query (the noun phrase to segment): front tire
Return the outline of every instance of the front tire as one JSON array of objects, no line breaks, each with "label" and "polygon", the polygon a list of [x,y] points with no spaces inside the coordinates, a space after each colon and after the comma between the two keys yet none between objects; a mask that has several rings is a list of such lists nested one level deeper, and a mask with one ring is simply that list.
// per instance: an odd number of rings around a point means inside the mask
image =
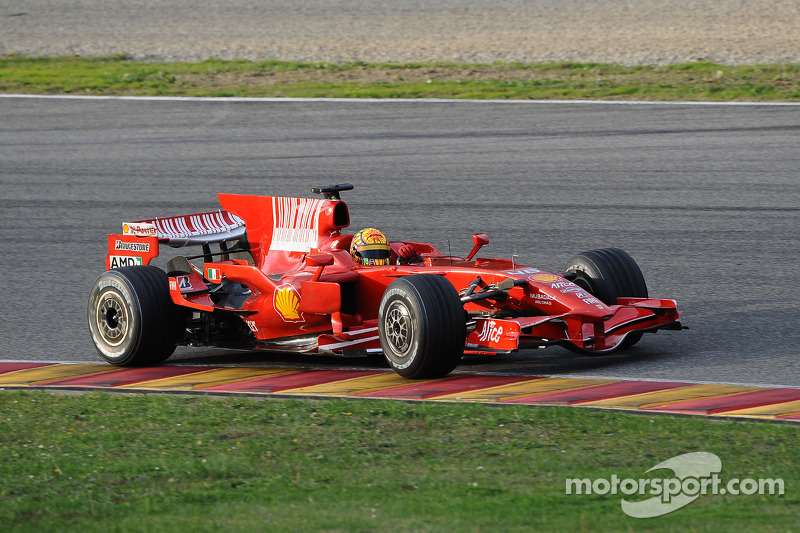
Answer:
[{"label": "front tire", "polygon": [[424,274],[399,278],[391,283],[384,294],[379,309],[379,329],[381,345],[386,359],[395,372],[404,377],[416,379],[441,377],[450,373],[457,365],[463,355],[466,336],[465,314],[459,295],[451,283],[441,276]]},{"label": "front tire", "polygon": [[106,271],[97,278],[90,292],[88,308],[88,322],[92,339],[99,354],[109,363],[121,366],[139,366],[159,363],[167,359],[175,350],[179,325],[177,312],[169,294],[167,275],[159,268],[148,266],[127,267]]},{"label": "front tire", "polygon": [[[574,275],[573,282],[591,293],[607,305],[616,305],[618,297],[648,297],[648,290],[641,270],[633,258],[624,250],[616,248],[607,248],[592,251],[582,252],[572,257],[567,263],[565,272]],[[642,339],[642,333],[630,333],[621,344],[623,348],[632,346]]]}]

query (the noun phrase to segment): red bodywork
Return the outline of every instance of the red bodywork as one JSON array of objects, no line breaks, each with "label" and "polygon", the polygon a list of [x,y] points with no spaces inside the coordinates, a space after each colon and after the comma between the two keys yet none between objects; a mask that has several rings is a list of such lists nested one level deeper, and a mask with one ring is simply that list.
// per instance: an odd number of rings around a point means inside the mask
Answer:
[{"label": "red bodywork", "polygon": [[[172,302],[187,309],[187,323],[214,317],[242,322],[240,338],[217,342],[199,335],[184,340],[184,344],[258,348],[271,350],[352,355],[381,350],[378,321],[379,304],[388,285],[397,278],[425,273],[445,276],[460,293],[465,306],[466,353],[507,353],[518,349],[558,344],[583,353],[605,353],[617,348],[630,333],[681,328],[675,301],[649,298],[620,298],[615,306],[605,304],[563,276],[520,265],[505,259],[471,258],[489,238],[476,234],[470,259],[443,255],[431,244],[402,241],[389,242],[392,250],[391,266],[364,267],[354,261],[349,252],[352,235],[341,233],[350,223],[348,207],[343,200],[271,197],[219,194],[219,200],[224,211],[127,223],[123,235],[109,235],[108,269],[119,264],[147,264],[158,255],[159,245],[177,246],[232,241],[246,237],[252,258],[205,261],[200,269],[169,277]],[[396,265],[399,247],[411,243],[423,262],[409,265]],[[239,283],[239,299],[215,299],[215,290]],[[488,297],[475,300],[476,294]]]}]

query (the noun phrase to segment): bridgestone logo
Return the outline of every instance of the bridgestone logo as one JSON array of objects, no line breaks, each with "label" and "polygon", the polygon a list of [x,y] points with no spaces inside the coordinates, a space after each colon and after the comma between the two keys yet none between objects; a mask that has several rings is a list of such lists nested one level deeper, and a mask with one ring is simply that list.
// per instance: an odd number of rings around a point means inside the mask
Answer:
[{"label": "bridgestone logo", "polygon": [[117,240],[115,244],[115,250],[120,250],[136,252],[149,252],[150,248],[150,243],[131,243]]}]

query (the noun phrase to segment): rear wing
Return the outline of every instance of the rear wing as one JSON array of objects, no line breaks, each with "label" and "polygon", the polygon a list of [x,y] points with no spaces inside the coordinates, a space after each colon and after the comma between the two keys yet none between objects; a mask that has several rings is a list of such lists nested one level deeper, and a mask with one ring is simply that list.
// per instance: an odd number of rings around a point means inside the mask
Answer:
[{"label": "rear wing", "polygon": [[153,219],[123,223],[122,233],[108,235],[108,253],[106,259],[106,269],[124,266],[148,265],[159,254],[159,245],[163,244],[172,247],[180,247],[192,245],[202,245],[237,240],[245,237],[245,225],[243,220],[237,216],[224,210],[212,212]]},{"label": "rear wing", "polygon": [[123,235],[146,236],[155,236],[160,243],[175,247],[181,247],[189,245],[198,245],[235,240],[244,236],[245,230],[245,225],[243,220],[235,215],[222,210],[213,212],[153,219],[127,223],[123,223]]}]

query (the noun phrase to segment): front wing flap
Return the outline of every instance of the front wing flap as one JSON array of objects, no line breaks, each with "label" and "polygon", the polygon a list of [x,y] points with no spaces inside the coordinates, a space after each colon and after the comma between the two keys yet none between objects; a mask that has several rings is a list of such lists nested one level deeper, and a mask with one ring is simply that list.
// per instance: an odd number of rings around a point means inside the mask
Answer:
[{"label": "front wing flap", "polygon": [[467,338],[466,349],[467,353],[508,353],[517,349],[543,347],[556,344],[583,353],[600,355],[618,349],[630,334],[644,332],[653,332],[663,329],[681,329],[680,317],[675,301],[645,298],[620,298],[617,305],[609,307],[607,314],[601,315],[591,312],[573,311],[565,314],[533,317],[501,318],[475,318],[476,326]]}]

